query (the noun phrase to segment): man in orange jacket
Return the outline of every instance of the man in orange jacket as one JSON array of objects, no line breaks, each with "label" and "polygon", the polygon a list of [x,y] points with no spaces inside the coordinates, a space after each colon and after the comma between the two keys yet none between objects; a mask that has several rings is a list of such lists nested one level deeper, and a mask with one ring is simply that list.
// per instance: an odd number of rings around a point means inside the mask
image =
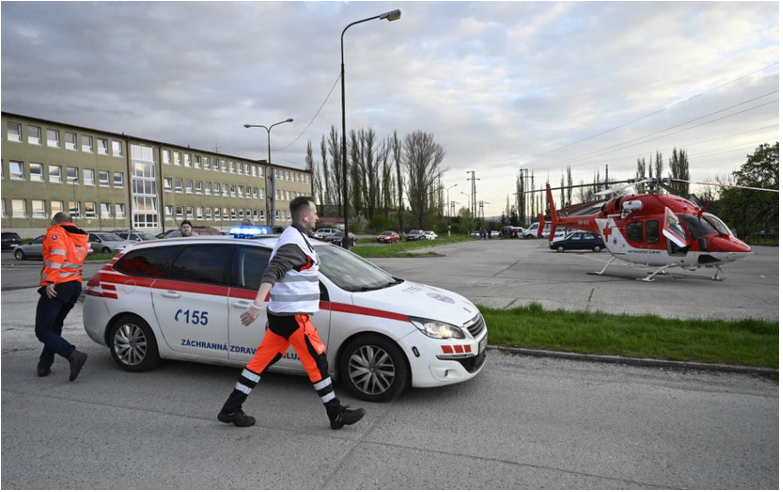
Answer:
[{"label": "man in orange jacket", "polygon": [[77,301],[82,289],[82,271],[84,260],[89,250],[88,236],[86,232],[76,227],[68,213],[58,212],[53,218],[51,226],[47,230],[43,244],[43,257],[44,263],[41,274],[41,287],[38,291],[40,296],[36,311],[35,330],[36,336],[44,345],[37,368],[38,376],[43,377],[50,375],[55,353],[69,360],[70,367],[69,381],[74,381],[78,375],[88,356],[78,351],[61,336],[64,320]]}]

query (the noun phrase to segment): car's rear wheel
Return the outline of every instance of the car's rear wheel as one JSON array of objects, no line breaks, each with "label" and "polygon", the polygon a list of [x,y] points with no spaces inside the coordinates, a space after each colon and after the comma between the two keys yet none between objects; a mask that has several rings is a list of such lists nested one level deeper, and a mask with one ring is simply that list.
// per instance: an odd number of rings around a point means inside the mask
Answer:
[{"label": "car's rear wheel", "polygon": [[103,253],[111,253],[111,249],[109,247],[105,247],[100,251]]},{"label": "car's rear wheel", "polygon": [[557,252],[562,253],[565,251],[564,247],[562,246],[558,246],[557,248]]},{"label": "car's rear wheel", "polygon": [[161,363],[156,340],[149,325],[140,317],[133,315],[126,315],[116,320],[110,327],[108,342],[114,360],[122,369],[132,372],[142,372],[153,368]]},{"label": "car's rear wheel", "polygon": [[21,249],[17,249],[14,253],[14,257],[18,260],[24,260],[26,257],[24,253]]},{"label": "car's rear wheel", "polygon": [[349,343],[343,351],[340,361],[340,372],[343,383],[348,390],[362,400],[378,402],[389,401],[397,398],[411,383],[411,372],[404,354],[397,344],[384,336],[372,334],[367,334],[359,337]]},{"label": "car's rear wheel", "polygon": [[597,253],[601,251],[601,247],[597,245],[596,245],[594,246],[593,246],[592,250]]}]

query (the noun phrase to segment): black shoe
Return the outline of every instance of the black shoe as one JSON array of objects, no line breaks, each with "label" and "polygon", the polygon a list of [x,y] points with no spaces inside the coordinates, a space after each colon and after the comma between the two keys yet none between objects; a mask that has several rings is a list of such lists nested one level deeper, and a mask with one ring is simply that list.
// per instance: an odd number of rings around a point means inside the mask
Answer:
[{"label": "black shoe", "polygon": [[223,411],[220,412],[217,417],[219,421],[226,423],[232,423],[239,427],[244,427],[253,426],[255,423],[255,418],[251,416],[246,415],[241,409],[233,413],[227,413]]},{"label": "black shoe", "polygon": [[75,380],[79,374],[83,366],[87,359],[88,355],[74,350],[69,357],[70,367],[70,374],[69,379],[71,382]]},{"label": "black shoe", "polygon": [[39,367],[41,366],[37,367],[37,373],[39,377],[44,377],[48,376],[51,372],[50,368],[48,367]]},{"label": "black shoe", "polygon": [[339,429],[346,425],[351,425],[357,422],[363,418],[365,414],[365,410],[363,408],[351,409],[347,406],[343,407],[341,406],[334,417],[330,416],[331,428],[334,429]]}]

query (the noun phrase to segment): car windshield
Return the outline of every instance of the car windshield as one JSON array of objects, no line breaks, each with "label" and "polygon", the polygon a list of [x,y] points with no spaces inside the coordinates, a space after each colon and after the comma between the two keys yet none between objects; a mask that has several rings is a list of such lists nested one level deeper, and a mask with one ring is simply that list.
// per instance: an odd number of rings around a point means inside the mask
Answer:
[{"label": "car windshield", "polygon": [[96,233],[95,235],[99,238],[104,241],[123,241],[123,239],[113,233]]},{"label": "car windshield", "polygon": [[391,231],[385,231],[381,233],[381,235],[388,236],[395,234]]},{"label": "car windshield", "polygon": [[343,248],[323,245],[314,246],[321,262],[319,270],[323,275],[343,290],[355,292],[380,289],[400,283],[387,273],[371,263]]}]

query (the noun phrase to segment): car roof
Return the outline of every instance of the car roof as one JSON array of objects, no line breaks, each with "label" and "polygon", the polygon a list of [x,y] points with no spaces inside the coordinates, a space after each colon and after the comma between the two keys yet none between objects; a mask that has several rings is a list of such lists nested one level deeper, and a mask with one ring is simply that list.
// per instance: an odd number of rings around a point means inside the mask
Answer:
[{"label": "car roof", "polygon": [[[242,244],[259,245],[270,248],[274,248],[279,239],[280,235],[273,235],[256,238],[237,238],[225,235],[203,236],[181,237],[159,239],[152,241],[141,242],[129,247],[128,251],[153,247],[159,247],[169,245],[174,245],[187,244],[191,245],[202,244]],[[312,244],[317,245],[325,245],[330,246],[330,244],[313,238],[309,238]]]}]

